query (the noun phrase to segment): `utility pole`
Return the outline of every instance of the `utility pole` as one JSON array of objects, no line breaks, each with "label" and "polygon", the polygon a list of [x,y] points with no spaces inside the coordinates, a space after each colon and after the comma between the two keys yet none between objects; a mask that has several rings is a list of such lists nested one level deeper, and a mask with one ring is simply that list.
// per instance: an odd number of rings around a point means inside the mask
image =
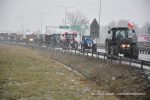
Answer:
[{"label": "utility pole", "polygon": [[66,9],[65,10],[65,27],[66,25],[66,18],[67,16],[66,17],[67,11],[69,8],[74,8],[76,7],[72,7],[60,6],[56,6],[59,7]]},{"label": "utility pole", "polygon": [[7,32],[6,27],[6,21],[8,20],[4,19],[6,18],[0,17],[0,21],[1,25],[0,24],[1,30],[1,32]]},{"label": "utility pole", "polygon": [[38,12],[36,13],[40,15],[40,29],[42,35],[43,32],[43,17],[44,13]]},{"label": "utility pole", "polygon": [[41,35],[43,31],[42,29],[43,25],[43,21],[42,14],[40,15],[41,17]]},{"label": "utility pole", "polygon": [[17,16],[20,17],[21,21],[21,29],[23,35],[24,33],[24,20],[25,16]]},{"label": "utility pole", "polygon": [[24,16],[21,16],[21,22],[22,30],[22,34],[24,34],[24,24],[23,26],[24,22],[23,24],[24,19],[23,21]]},{"label": "utility pole", "polygon": [[100,20],[101,14],[101,0],[99,2],[99,41],[101,41],[101,35],[100,37],[101,33],[101,27],[100,22],[101,18]]}]

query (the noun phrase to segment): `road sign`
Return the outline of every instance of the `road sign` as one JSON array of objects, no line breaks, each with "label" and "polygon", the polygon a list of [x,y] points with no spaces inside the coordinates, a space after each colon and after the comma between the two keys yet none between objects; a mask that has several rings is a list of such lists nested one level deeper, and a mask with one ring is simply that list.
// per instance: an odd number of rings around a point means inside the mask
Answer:
[{"label": "road sign", "polygon": [[93,38],[98,38],[99,36],[99,25],[96,19],[94,19],[90,26],[90,36]]},{"label": "road sign", "polygon": [[60,29],[69,29],[69,26],[59,26]]},{"label": "road sign", "polygon": [[75,25],[70,27],[72,30],[81,30],[81,26],[78,25]]}]

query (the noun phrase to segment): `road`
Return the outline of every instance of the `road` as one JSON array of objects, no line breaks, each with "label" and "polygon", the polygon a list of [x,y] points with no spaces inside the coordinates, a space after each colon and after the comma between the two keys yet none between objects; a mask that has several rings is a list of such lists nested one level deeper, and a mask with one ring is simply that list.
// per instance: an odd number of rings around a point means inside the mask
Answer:
[{"label": "road", "polygon": [[[139,54],[139,60],[141,60],[150,61],[150,55],[144,54]],[[105,53],[105,50],[103,49],[98,49],[98,52],[102,52]]]}]

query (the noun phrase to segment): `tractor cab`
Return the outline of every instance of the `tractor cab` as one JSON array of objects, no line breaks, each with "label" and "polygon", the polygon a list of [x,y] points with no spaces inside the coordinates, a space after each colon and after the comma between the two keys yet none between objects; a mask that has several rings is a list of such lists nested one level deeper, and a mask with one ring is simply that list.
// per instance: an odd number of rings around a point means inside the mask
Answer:
[{"label": "tractor cab", "polygon": [[61,36],[62,47],[65,48],[78,48],[77,37],[77,32],[64,32]]},{"label": "tractor cab", "polygon": [[61,37],[63,41],[75,41],[75,40],[77,37],[77,33],[75,32],[71,33],[67,32],[64,32]]},{"label": "tractor cab", "polygon": [[128,57],[136,59],[138,59],[138,49],[137,44],[135,40],[135,34],[134,29],[130,29],[127,27],[115,27],[111,28],[108,32],[109,36],[110,37],[106,38],[105,45],[105,49],[106,53],[113,55],[118,56],[118,54],[124,54],[124,57]]},{"label": "tractor cab", "polygon": [[128,27],[114,27],[116,28],[111,28],[108,32],[108,34],[110,34],[113,40],[116,39],[121,39],[128,38],[132,38],[133,35],[134,37],[135,31],[134,33],[134,29],[128,29]]}]

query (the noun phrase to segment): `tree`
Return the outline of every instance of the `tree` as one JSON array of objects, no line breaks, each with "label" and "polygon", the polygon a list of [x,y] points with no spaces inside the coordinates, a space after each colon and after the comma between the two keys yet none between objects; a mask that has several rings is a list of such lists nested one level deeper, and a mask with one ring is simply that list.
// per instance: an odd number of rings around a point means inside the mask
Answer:
[{"label": "tree", "polygon": [[128,20],[120,20],[117,22],[117,26],[120,27],[127,27],[128,25]]},{"label": "tree", "polygon": [[81,25],[85,25],[89,24],[89,20],[88,19],[83,13],[79,11],[74,11],[76,12],[68,12],[67,15],[67,19],[70,25],[72,26]]},{"label": "tree", "polygon": [[115,21],[113,21],[111,22],[107,25],[110,29],[111,28],[116,26],[116,22]]},{"label": "tree", "polygon": [[150,34],[150,23],[148,21],[145,25],[145,30],[146,32],[144,33]]},{"label": "tree", "polygon": [[150,22],[146,22],[140,29],[140,32],[144,34],[150,34]]}]

